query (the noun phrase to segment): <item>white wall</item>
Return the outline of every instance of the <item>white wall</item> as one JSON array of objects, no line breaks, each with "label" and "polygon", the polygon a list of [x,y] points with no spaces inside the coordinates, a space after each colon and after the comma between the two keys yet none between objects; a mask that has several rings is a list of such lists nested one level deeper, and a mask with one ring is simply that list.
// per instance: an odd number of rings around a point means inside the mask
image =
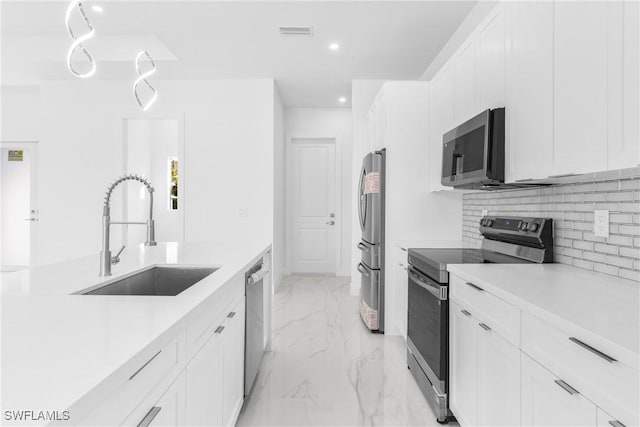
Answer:
[{"label": "white wall", "polygon": [[353,140],[352,127],[352,114],[350,109],[344,108],[286,108],[284,116],[284,127],[287,140],[292,137],[336,137],[336,156],[340,163],[337,168],[340,172],[337,187],[341,203],[341,211],[336,213],[336,222],[340,227],[340,247],[339,262],[336,268],[336,274],[342,276],[350,276],[351,252],[351,241],[352,227],[351,220],[354,196],[351,185]]},{"label": "white wall", "polygon": [[[99,252],[101,237],[100,229],[102,200],[107,185],[122,172],[123,118],[176,118],[183,122],[185,157],[183,167],[185,214],[185,241],[232,241],[239,237],[248,236],[270,242],[272,238],[273,216],[273,109],[274,84],[271,79],[154,81],[159,94],[157,103],[146,113],[142,113],[133,100],[129,81],[47,81],[40,88],[40,119],[26,115],[19,117],[25,125],[14,125],[6,137],[3,128],[2,138],[23,139],[33,136],[33,128],[38,129],[37,137],[40,141],[39,160],[39,201],[40,217],[38,237],[39,265]],[[14,105],[21,106],[19,96],[13,105],[3,97],[3,122],[8,113],[16,116]],[[239,217],[240,209],[247,209],[247,217]]]},{"label": "white wall", "polygon": [[41,118],[40,107],[40,88],[37,86],[2,86],[0,90],[0,109],[1,113],[0,120],[0,139],[3,141],[39,141],[40,129],[39,123]]},{"label": "white wall", "polygon": [[364,143],[364,121],[371,105],[381,87],[385,82],[385,80],[352,80],[352,117],[353,133],[352,156],[351,191],[352,196],[350,200],[351,210],[351,219],[352,229],[350,247],[351,257],[350,274],[352,279],[350,287],[350,291],[353,296],[359,294],[360,286],[360,274],[357,270],[357,263],[356,261],[360,259],[361,253],[356,244],[361,240],[361,232],[358,215],[357,206],[358,199],[357,196],[359,181],[359,175],[362,165],[362,160],[365,154],[363,147]]},{"label": "white wall", "polygon": [[285,269],[286,257],[286,171],[284,125],[284,114],[283,105],[278,91],[276,86],[274,100],[274,214],[272,260],[272,275],[274,287],[278,286]]}]

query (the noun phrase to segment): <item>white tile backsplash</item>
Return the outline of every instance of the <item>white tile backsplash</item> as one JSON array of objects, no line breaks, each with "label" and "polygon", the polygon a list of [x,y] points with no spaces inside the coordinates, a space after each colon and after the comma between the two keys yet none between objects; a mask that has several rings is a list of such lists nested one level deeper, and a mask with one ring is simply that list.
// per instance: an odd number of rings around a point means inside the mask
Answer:
[{"label": "white tile backsplash", "polygon": [[[482,238],[477,227],[484,208],[490,215],[545,217],[554,218],[555,261],[580,268],[640,281],[640,215],[640,187],[639,168],[612,173],[592,174],[585,177],[586,181],[537,188],[488,192],[470,192],[463,195],[463,240],[479,243]],[[610,214],[610,234],[608,238],[596,237],[593,232],[594,210],[608,210]]]}]

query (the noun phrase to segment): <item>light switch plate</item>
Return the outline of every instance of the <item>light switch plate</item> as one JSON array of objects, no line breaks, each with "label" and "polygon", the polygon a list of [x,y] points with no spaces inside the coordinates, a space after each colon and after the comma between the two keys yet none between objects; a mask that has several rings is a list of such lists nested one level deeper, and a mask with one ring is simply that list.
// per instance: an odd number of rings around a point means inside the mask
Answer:
[{"label": "light switch plate", "polygon": [[484,209],[482,209],[482,215],[483,217],[488,215],[488,210]]},{"label": "light switch plate", "polygon": [[595,236],[609,238],[609,210],[594,210],[594,232]]},{"label": "light switch plate", "polygon": [[247,218],[248,216],[248,208],[240,208],[239,211],[239,217],[243,218]]}]

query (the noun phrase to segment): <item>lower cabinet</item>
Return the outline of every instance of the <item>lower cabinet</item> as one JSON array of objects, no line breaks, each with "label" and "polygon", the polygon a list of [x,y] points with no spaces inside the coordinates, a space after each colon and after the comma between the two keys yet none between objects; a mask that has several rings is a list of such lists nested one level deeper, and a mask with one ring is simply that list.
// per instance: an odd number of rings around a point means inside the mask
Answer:
[{"label": "lower cabinet", "polygon": [[187,414],[186,421],[188,426],[229,426],[234,425],[243,401],[244,345],[244,298],[226,316],[219,326],[215,330],[200,351],[191,359],[186,368],[186,408]]},{"label": "lower cabinet", "polygon": [[461,425],[504,426],[520,425],[520,350],[500,336],[487,324],[473,314],[470,308],[464,308],[452,300],[450,310],[450,406]]},{"label": "lower cabinet", "polygon": [[597,410],[596,406],[580,394],[579,390],[574,389],[571,385],[558,378],[538,363],[526,355],[522,353],[522,426],[595,426],[597,418],[596,414]]},{"label": "lower cabinet", "polygon": [[174,383],[170,387],[160,399],[150,410],[145,417],[138,425],[139,427],[150,426],[168,426],[175,427],[185,425],[186,421],[185,392],[185,377],[183,372]]},{"label": "lower cabinet", "polygon": [[398,246],[395,253],[395,262],[393,266],[394,272],[394,276],[396,287],[396,299],[397,307],[396,311],[397,317],[397,324],[400,335],[406,340],[407,339],[408,309],[408,275],[406,270],[408,265],[407,258],[407,250]]}]

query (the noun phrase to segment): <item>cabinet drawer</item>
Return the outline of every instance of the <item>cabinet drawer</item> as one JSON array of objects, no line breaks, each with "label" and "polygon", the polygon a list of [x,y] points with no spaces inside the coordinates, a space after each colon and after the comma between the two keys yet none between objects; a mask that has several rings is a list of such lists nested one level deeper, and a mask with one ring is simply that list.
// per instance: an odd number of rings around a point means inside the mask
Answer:
[{"label": "cabinet drawer", "polygon": [[617,360],[616,354],[600,349],[586,338],[571,334],[557,329],[535,317],[525,313],[522,317],[522,350],[556,375],[568,381],[585,396],[625,425],[639,425],[639,391],[639,372]]},{"label": "cabinet drawer", "polygon": [[164,384],[175,379],[184,366],[184,331],[172,338],[164,345],[152,346],[135,356],[133,360],[127,363],[122,367],[108,380],[91,393],[87,400],[95,400],[93,409],[79,421],[72,420],[75,425],[120,425],[148,394],[157,387],[166,387]]},{"label": "cabinet drawer", "polygon": [[512,305],[502,300],[486,291],[482,288],[458,276],[451,276],[450,287],[450,294],[451,299],[457,301],[482,322],[486,324],[495,332],[517,347],[520,347],[520,310]]},{"label": "cabinet drawer", "polygon": [[224,319],[230,310],[244,295],[244,273],[239,273],[209,297],[189,315],[187,322],[186,340],[187,352],[187,357],[190,358],[198,351]]}]

